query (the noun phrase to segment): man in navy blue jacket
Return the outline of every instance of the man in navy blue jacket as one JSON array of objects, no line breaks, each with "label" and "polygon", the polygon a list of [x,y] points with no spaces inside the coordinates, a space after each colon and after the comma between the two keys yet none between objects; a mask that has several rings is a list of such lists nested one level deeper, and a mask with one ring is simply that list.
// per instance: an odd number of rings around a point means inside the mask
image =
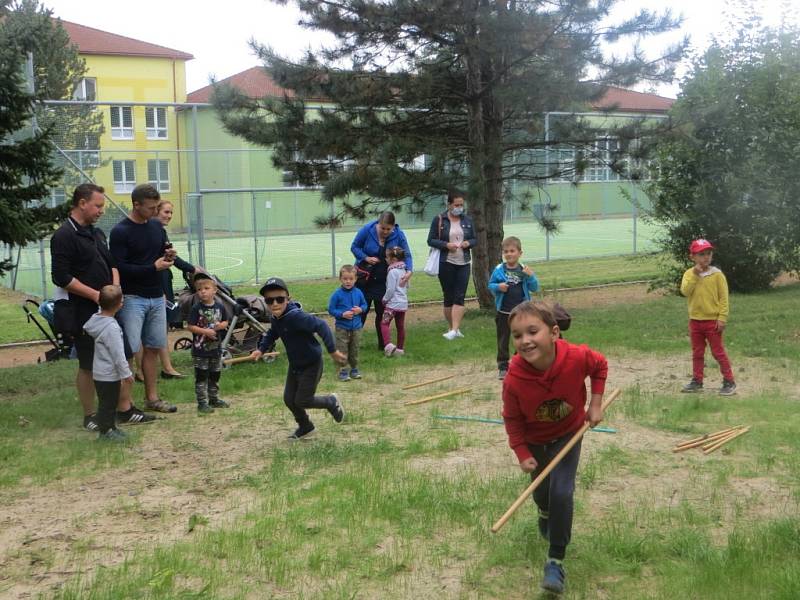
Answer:
[{"label": "man in navy blue jacket", "polygon": [[157,358],[159,349],[167,347],[167,329],[165,300],[161,272],[173,266],[176,255],[175,250],[167,246],[166,233],[160,221],[155,218],[160,195],[157,189],[149,184],[139,184],[132,191],[132,209],[128,216],[112,229],[110,237],[110,250],[116,261],[120,276],[120,282],[124,295],[124,304],[119,313],[119,318],[134,354],[143,346],[142,369],[144,379],[146,408],[161,412],[176,412],[177,407],[159,398],[157,387]]},{"label": "man in navy blue jacket", "polygon": [[316,430],[305,409],[326,409],[338,424],[344,419],[344,411],[336,395],[315,395],[317,386],[322,376],[323,366],[321,347],[314,334],[321,337],[329,354],[339,364],[346,362],[346,356],[337,350],[332,332],[325,321],[303,311],[299,304],[290,300],[288,288],[282,279],[271,276],[260,289],[271,315],[271,326],[260,342],[258,349],[251,353],[251,358],[256,361],[281,338],[283,342],[289,364],[284,391],[284,401],[296,420],[298,427],[289,439],[306,438]]}]

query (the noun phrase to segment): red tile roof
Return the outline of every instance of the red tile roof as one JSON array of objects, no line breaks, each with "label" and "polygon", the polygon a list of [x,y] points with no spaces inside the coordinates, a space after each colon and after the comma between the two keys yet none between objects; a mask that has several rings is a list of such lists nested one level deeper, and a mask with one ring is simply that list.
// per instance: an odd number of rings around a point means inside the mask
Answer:
[{"label": "red tile roof", "polygon": [[[280,86],[266,74],[264,67],[256,66],[217,82],[231,85],[251,98],[295,96],[294,92]],[[193,102],[202,103],[209,102],[213,89],[212,84],[191,92],[187,96],[187,102]]]},{"label": "red tile roof", "polygon": [[675,101],[674,99],[664,97],[653,94],[644,93],[617,87],[608,87],[605,94],[598,100],[591,104],[594,109],[607,109],[611,108],[616,111],[625,112],[666,113]]},{"label": "red tile roof", "polygon": [[190,60],[194,58],[191,54],[177,50],[96,29],[67,21],[59,20],[68,34],[72,42],[78,47],[80,54],[131,56],[138,56]]},{"label": "red tile roof", "polygon": [[[656,95],[638,92],[621,88],[609,87],[605,95],[591,105],[593,109],[605,109],[612,108],[617,111],[626,112],[666,113],[676,100]],[[220,81],[219,83],[227,83],[243,92],[251,98],[278,97],[285,95],[289,97],[294,97],[294,92],[281,87],[270,78],[263,67],[258,66],[251,68]],[[213,89],[211,84],[187,94],[187,102],[208,103]],[[315,99],[320,102],[324,99]]]}]

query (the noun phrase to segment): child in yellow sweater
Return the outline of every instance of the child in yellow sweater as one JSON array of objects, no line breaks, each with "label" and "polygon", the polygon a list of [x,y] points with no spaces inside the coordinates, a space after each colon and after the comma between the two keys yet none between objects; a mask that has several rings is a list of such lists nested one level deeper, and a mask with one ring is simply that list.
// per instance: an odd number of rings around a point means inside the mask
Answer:
[{"label": "child in yellow sweater", "polygon": [[727,281],[721,270],[710,265],[713,255],[713,245],[705,239],[696,239],[690,245],[690,258],[695,265],[684,273],[681,284],[681,293],[688,298],[689,328],[692,349],[693,379],[683,387],[682,392],[687,393],[699,392],[703,390],[705,346],[708,341],[712,354],[718,363],[723,377],[723,384],[719,391],[720,395],[734,395],[736,387],[730,362],[724,348],[722,338],[729,312],[728,291]]}]

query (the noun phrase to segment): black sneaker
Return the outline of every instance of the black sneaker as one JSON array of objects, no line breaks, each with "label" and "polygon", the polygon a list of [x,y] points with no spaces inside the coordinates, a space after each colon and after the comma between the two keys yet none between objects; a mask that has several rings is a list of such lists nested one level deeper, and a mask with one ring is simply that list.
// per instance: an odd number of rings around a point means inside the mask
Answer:
[{"label": "black sneaker", "polygon": [[333,404],[328,410],[336,423],[341,423],[344,417],[344,412],[343,408],[336,395],[337,394],[331,394]]},{"label": "black sneaker", "polygon": [[99,431],[99,425],[96,419],[96,414],[92,414],[84,417],[83,422],[83,428],[88,431],[95,432]]},{"label": "black sneaker", "polygon": [[695,379],[693,379],[683,387],[681,391],[683,393],[695,393],[703,391],[703,383]]},{"label": "black sneaker", "polygon": [[547,591],[555,594],[559,594],[563,593],[565,585],[565,573],[561,564],[552,559],[546,561],[544,568],[544,576],[541,584],[541,588]]},{"label": "black sneaker", "polygon": [[143,412],[134,406],[131,406],[130,410],[122,412],[118,411],[116,412],[117,424],[124,425],[145,424],[152,423],[156,420],[156,416],[147,414]]},{"label": "black sneaker", "polygon": [[124,432],[116,428],[112,428],[104,433],[99,433],[98,437],[98,441],[110,442],[119,443],[123,443],[128,441],[128,435]]},{"label": "black sneaker", "polygon": [[507,374],[507,369],[505,368],[500,368],[498,371],[498,380],[504,380]]},{"label": "black sneaker", "polygon": [[218,399],[210,400],[209,405],[214,408],[229,408],[230,404],[225,401],[221,399],[217,398]]},{"label": "black sneaker", "polygon": [[197,410],[198,414],[209,414],[215,412],[213,407],[209,405],[209,403],[204,402],[202,403],[198,403]]},{"label": "black sneaker", "polygon": [[734,395],[737,387],[734,381],[730,380],[723,380],[723,384],[719,391],[719,395],[727,396]]},{"label": "black sneaker", "polygon": [[315,430],[315,426],[309,420],[306,425],[299,426],[289,438],[291,440],[307,439],[312,435]]}]

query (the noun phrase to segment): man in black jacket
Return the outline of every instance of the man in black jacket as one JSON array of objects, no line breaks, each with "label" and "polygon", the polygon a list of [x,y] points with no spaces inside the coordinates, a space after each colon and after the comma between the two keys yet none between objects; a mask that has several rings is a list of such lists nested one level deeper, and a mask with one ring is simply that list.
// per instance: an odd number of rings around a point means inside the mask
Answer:
[{"label": "man in black jacket", "polygon": [[[73,331],[67,332],[75,336],[75,347],[79,363],[76,385],[84,414],[84,427],[92,432],[97,430],[94,407],[95,392],[92,376],[92,366],[94,351],[94,340],[83,331],[83,326],[98,309],[99,291],[104,285],[119,284],[119,276],[114,260],[109,251],[104,233],[94,225],[104,213],[105,201],[104,188],[90,183],[84,183],[75,188],[72,198],[72,208],[69,216],[51,238],[51,279],[57,287],[55,297],[57,301],[68,300],[72,319]],[[154,421],[154,417],[145,414],[131,404],[131,385],[124,385],[120,394],[117,418],[120,423],[141,423]]]}]

